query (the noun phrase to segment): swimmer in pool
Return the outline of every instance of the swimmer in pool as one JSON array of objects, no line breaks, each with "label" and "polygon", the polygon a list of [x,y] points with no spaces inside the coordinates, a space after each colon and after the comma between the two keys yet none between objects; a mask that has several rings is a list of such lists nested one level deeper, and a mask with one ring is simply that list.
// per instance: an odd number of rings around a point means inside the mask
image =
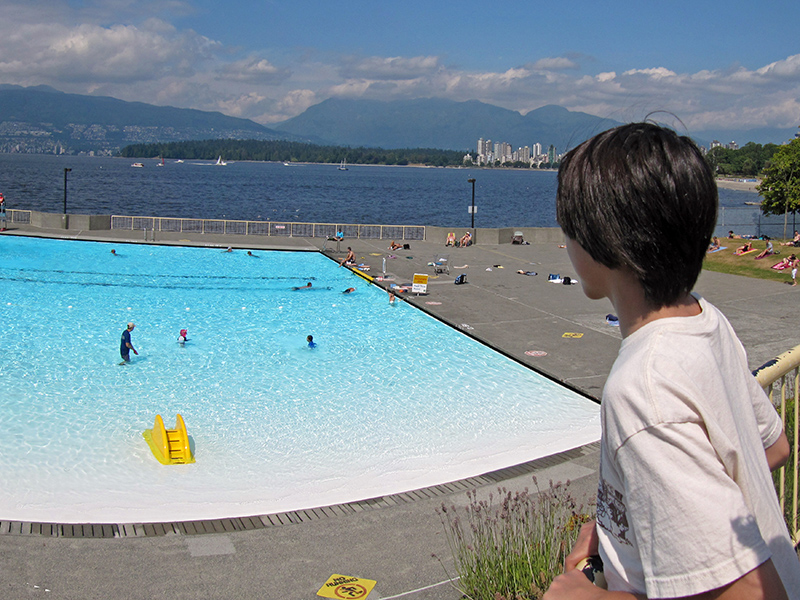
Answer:
[{"label": "swimmer in pool", "polygon": [[227,247],[227,249],[223,252],[229,253],[233,252],[233,251],[232,247]]},{"label": "swimmer in pool", "polygon": [[356,291],[357,290],[353,287],[349,287],[351,288],[348,288],[341,293],[345,294],[349,294]]},{"label": "swimmer in pool", "polygon": [[305,286],[295,287],[291,288],[295,291],[305,289],[309,289],[312,287],[312,283],[310,282],[308,282]]},{"label": "swimmer in pool", "polygon": [[313,337],[312,335],[308,335],[306,339],[309,348],[314,348],[316,347],[316,343],[313,341]]},{"label": "swimmer in pool", "polygon": [[115,249],[111,249],[110,253],[113,255],[116,255],[116,253]]},{"label": "swimmer in pool", "polygon": [[184,346],[186,341],[188,341],[188,333],[187,329],[181,329],[178,338],[178,343],[182,346]]}]

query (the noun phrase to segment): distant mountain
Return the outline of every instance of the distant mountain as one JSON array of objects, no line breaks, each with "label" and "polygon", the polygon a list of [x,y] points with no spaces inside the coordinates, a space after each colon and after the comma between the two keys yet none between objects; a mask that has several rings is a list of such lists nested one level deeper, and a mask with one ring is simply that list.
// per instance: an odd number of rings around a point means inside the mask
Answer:
[{"label": "distant mountain", "polygon": [[249,120],[226,116],[221,113],[152,105],[139,102],[128,102],[109,97],[90,96],[64,93],[45,86],[23,88],[18,86],[0,85],[0,152],[92,152],[105,154],[114,153],[127,144],[209,139],[243,139],[308,141],[286,133],[280,133]]},{"label": "distant mountain", "polygon": [[387,148],[436,148],[456,150],[474,150],[479,138],[511,143],[515,148],[540,142],[546,150],[552,143],[560,153],[573,147],[593,134],[617,125],[617,122],[580,112],[571,112],[558,106],[546,106],[530,112],[524,116],[517,112],[476,101],[457,102],[448,100],[428,98],[424,99],[389,101],[329,99],[311,107],[302,114],[274,126],[276,130],[303,136],[315,136],[330,143]]}]

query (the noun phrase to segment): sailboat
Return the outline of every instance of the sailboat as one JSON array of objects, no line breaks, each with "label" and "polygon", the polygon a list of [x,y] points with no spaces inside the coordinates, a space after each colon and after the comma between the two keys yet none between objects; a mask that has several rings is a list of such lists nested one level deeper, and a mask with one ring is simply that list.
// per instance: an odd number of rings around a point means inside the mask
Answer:
[{"label": "sailboat", "polygon": [[341,162],[340,167],[339,165],[338,170],[343,171],[347,171],[348,169],[346,163],[346,159],[343,159]]},{"label": "sailboat", "polygon": [[162,154],[161,158],[161,162],[156,164],[159,167],[164,167],[165,165],[164,159]]},{"label": "sailboat", "polygon": [[215,164],[217,166],[226,166],[227,164],[226,162],[222,160],[221,155],[220,155],[217,160]]}]

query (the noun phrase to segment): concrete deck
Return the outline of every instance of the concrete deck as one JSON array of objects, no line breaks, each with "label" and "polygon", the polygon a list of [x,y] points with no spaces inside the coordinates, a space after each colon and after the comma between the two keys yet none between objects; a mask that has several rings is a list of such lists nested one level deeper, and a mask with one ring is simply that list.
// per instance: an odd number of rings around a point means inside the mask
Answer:
[{"label": "concrete deck", "polygon": [[[531,472],[542,481],[573,480],[573,493],[589,500],[596,484],[597,446],[591,445],[568,453],[451,485],[346,506],[260,517],[244,525],[236,520],[144,527],[66,527],[0,522],[0,597],[14,599],[52,592],[52,598],[99,599],[110,598],[312,598],[331,574],[340,574],[378,580],[370,598],[408,598],[414,600],[456,600],[460,596],[447,582],[444,567],[453,572],[445,537],[435,509],[442,504],[466,504],[465,489],[475,487],[483,497],[500,485],[512,490],[532,487]],[[377,285],[410,282],[414,273],[433,273],[428,264],[436,253],[450,253],[451,273],[430,279],[427,296],[402,295],[404,300],[525,364],[592,397],[598,398],[620,343],[619,329],[606,325],[605,317],[612,309],[607,301],[587,301],[578,285],[566,286],[547,282],[548,273],[574,276],[565,250],[552,243],[524,245],[481,245],[453,250],[428,242],[410,242],[411,249],[390,253],[382,240],[347,240],[361,261],[373,266],[368,275],[380,275],[383,256],[398,256],[387,260],[387,274],[394,279]],[[696,289],[727,315],[747,349],[752,369],[796,344],[800,315],[794,308],[799,290],[783,284],[703,271]],[[319,250],[324,240],[295,238],[282,239],[216,235],[159,234],[156,243],[260,249]],[[17,225],[3,235],[26,235],[143,243],[142,232],[49,230]],[[452,282],[458,273],[467,273],[468,285],[456,286]],[[519,269],[539,272],[535,278],[516,274]],[[530,356],[527,351],[545,351],[545,356]],[[562,337],[566,333],[581,333],[582,337]],[[327,254],[338,260],[343,254]]]}]

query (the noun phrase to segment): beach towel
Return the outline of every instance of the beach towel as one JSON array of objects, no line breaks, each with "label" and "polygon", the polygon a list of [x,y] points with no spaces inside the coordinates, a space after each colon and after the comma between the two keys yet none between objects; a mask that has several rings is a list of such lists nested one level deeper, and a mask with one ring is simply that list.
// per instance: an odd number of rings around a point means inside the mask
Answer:
[{"label": "beach towel", "polygon": [[738,256],[742,256],[753,252],[755,252],[759,249],[751,249],[751,250],[744,252],[734,252],[734,254]]},{"label": "beach towel", "polygon": [[772,252],[768,252],[762,256],[758,256],[754,258],[757,260],[759,260],[767,257],[772,255],[774,253]]},{"label": "beach towel", "polygon": [[719,247],[714,249],[708,250],[708,253],[714,253],[723,250],[724,250],[728,247]]}]

